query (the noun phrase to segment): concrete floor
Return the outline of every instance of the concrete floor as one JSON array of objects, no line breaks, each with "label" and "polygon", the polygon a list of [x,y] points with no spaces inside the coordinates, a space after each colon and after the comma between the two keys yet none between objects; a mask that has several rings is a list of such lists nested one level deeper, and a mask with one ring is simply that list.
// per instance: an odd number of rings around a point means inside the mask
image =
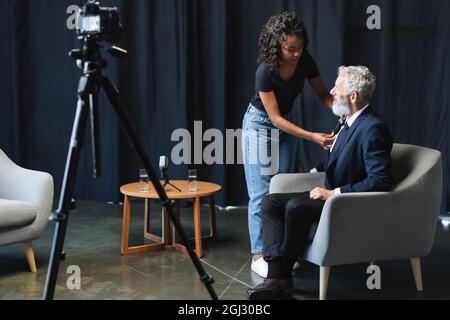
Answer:
[{"label": "concrete floor", "polygon": [[[209,295],[202,283],[189,257],[175,251],[168,250],[125,256],[120,256],[122,206],[80,200],[77,204],[77,209],[71,212],[65,244],[66,260],[61,262],[54,299],[162,299],[188,300],[209,299]],[[422,269],[424,288],[423,293],[417,293],[408,260],[377,262],[381,269],[381,290],[368,290],[366,284],[368,276],[366,272],[367,264],[346,265],[331,268],[328,292],[328,299],[450,299],[450,231],[439,220],[434,246],[430,255],[422,259]],[[245,299],[246,289],[259,283],[263,279],[250,271],[250,260],[246,208],[228,210],[217,210],[217,240],[204,243],[202,263],[206,271],[215,281],[213,287],[220,299],[231,300]],[[33,243],[38,270],[35,274],[29,272],[22,245],[18,244],[0,247],[0,299],[40,299],[43,291],[53,234],[54,224],[50,223],[43,237]],[[319,267],[303,262],[301,270],[294,272],[295,289],[294,299],[318,299],[319,283]],[[141,203],[134,203],[132,214],[133,221],[131,243],[138,244],[142,241],[143,207]],[[81,289],[69,290],[66,283],[70,275],[65,272],[70,265],[79,266],[81,271]],[[193,236],[192,208],[182,208],[181,219],[187,233]],[[152,220],[155,234],[160,228],[160,212],[157,204],[152,207]],[[207,207],[202,207],[202,223],[207,231]]]}]

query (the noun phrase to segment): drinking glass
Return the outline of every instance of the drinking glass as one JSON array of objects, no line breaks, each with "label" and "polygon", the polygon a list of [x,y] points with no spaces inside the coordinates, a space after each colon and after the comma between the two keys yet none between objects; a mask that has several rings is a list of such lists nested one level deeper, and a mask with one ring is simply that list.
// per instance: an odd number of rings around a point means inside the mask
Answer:
[{"label": "drinking glass", "polygon": [[140,169],[139,172],[139,191],[142,192],[149,192],[149,180],[147,171],[144,169]]},{"label": "drinking glass", "polygon": [[188,191],[191,192],[196,192],[197,190],[197,170],[195,169],[192,169],[188,170]]}]

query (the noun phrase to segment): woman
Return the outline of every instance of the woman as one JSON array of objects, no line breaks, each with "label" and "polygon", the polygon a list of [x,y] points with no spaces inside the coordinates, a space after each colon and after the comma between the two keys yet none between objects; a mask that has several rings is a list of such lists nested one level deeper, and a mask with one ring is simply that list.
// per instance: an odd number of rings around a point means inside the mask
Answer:
[{"label": "woman", "polygon": [[[328,108],[332,109],[332,98],[320,77],[315,61],[307,50],[308,38],[303,22],[293,13],[285,12],[279,15],[271,17],[262,30],[259,40],[259,51],[258,66],[255,79],[255,95],[251,100],[243,120],[243,134],[242,144],[244,159],[245,176],[250,200],[248,208],[249,230],[253,257],[251,269],[262,277],[267,277],[267,264],[262,258],[263,249],[262,228],[260,210],[261,199],[268,193],[270,179],[275,173],[287,173],[290,167],[292,137],[297,137],[312,141],[325,148],[330,147],[333,142],[334,136],[321,133],[310,132],[296,125],[289,120],[289,115],[292,109],[295,98],[302,92],[305,78],[322,101]],[[270,165],[265,157],[270,154]]]}]

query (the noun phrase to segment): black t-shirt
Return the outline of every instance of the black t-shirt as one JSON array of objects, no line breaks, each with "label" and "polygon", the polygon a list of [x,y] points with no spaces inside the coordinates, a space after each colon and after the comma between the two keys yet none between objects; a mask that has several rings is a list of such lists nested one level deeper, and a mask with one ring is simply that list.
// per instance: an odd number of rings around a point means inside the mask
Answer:
[{"label": "black t-shirt", "polygon": [[252,105],[262,110],[265,110],[259,95],[259,92],[269,92],[274,91],[279,107],[281,115],[286,115],[291,112],[295,98],[302,92],[305,78],[312,79],[319,77],[319,72],[316,64],[312,56],[305,49],[298,63],[295,71],[292,77],[289,81],[285,81],[277,74],[272,73],[266,63],[261,63],[256,70],[255,81],[255,94],[251,100]]}]

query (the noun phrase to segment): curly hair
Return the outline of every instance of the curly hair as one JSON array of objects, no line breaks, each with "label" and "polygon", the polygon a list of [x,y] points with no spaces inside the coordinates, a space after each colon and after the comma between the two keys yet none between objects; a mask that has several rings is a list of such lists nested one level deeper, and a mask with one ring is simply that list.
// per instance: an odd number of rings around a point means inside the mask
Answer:
[{"label": "curly hair", "polygon": [[284,12],[278,15],[270,17],[260,33],[259,42],[259,56],[257,61],[258,65],[262,63],[266,63],[271,71],[277,73],[279,70],[279,59],[281,51],[281,42],[285,40],[286,37],[295,35],[302,39],[305,47],[306,48],[308,44],[308,37],[305,26],[302,20],[298,18],[293,12]]}]

